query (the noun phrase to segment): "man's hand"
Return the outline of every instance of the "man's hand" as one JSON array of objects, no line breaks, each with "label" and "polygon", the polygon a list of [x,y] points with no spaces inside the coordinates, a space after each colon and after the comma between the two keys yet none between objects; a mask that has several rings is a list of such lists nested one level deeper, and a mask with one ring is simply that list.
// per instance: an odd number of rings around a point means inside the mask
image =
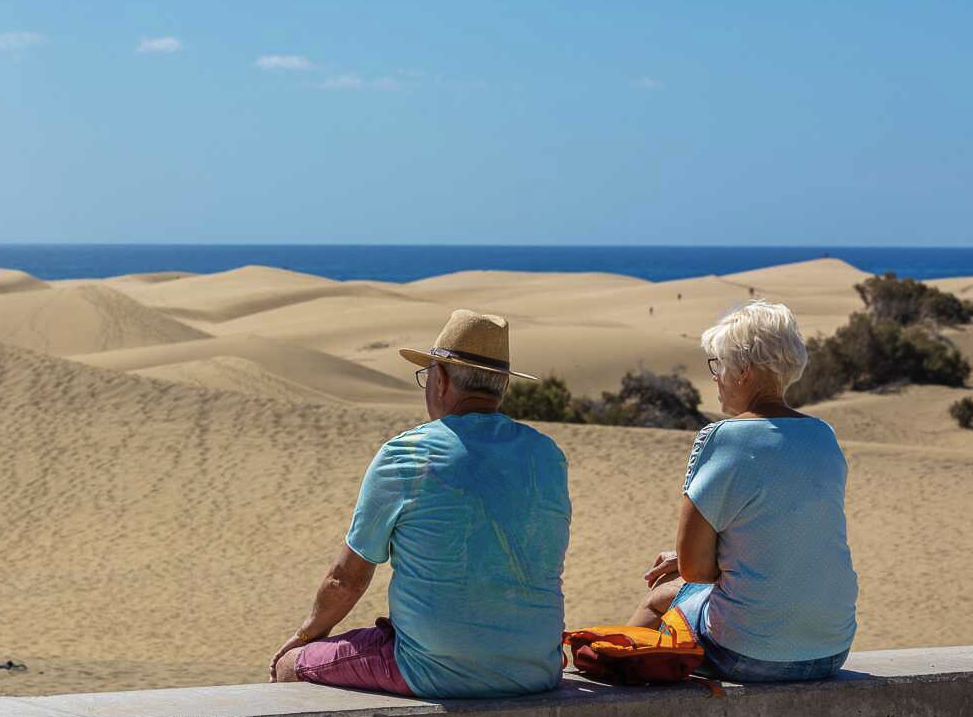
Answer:
[{"label": "man's hand", "polygon": [[277,678],[276,670],[277,664],[281,657],[292,649],[306,645],[306,641],[296,634],[285,642],[272,659],[269,665],[269,682],[276,682]]},{"label": "man's hand", "polygon": [[654,567],[645,573],[644,577],[650,588],[655,587],[655,585],[663,579],[672,574],[679,575],[677,556],[676,551],[664,551],[659,554],[654,563]]}]

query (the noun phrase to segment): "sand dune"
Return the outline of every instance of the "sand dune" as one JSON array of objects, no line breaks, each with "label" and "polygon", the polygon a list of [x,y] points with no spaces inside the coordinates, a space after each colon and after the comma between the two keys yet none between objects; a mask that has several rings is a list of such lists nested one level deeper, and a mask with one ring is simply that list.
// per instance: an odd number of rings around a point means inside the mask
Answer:
[{"label": "sand dune", "polygon": [[105,285],[91,285],[47,290],[22,292],[0,295],[0,342],[58,355],[85,353],[192,340],[207,337],[204,333],[141,305],[124,294]]},{"label": "sand dune", "polygon": [[138,375],[211,389],[233,391],[253,396],[298,403],[303,402],[326,403],[341,402],[338,398],[314,390],[306,386],[275,375],[256,362],[234,356],[217,356],[209,359],[163,365],[131,372]]},{"label": "sand dune", "polygon": [[973,432],[961,429],[948,412],[953,403],[967,396],[973,396],[973,390],[938,386],[909,386],[895,392],[881,394],[848,392],[833,400],[812,405],[802,409],[829,422],[842,440],[897,445],[914,445],[931,448],[938,447],[973,451]]},{"label": "sand dune", "polygon": [[114,283],[136,283],[153,284],[193,277],[199,275],[192,272],[166,271],[164,272],[156,272],[136,274],[122,275],[108,279]]},{"label": "sand dune", "polygon": [[[0,278],[0,431],[4,438],[0,519],[6,537],[0,559],[0,629],[5,655],[31,665],[30,673],[0,673],[0,694],[34,694],[261,680],[267,658],[304,615],[319,577],[345,534],[363,470],[383,440],[423,420],[422,397],[398,346],[429,347],[452,309],[463,306],[509,316],[514,364],[531,373],[559,372],[577,394],[616,388],[623,372],[640,364],[661,372],[683,363],[711,412],[719,409],[699,345],[699,332],[753,293],[792,305],[806,333],[829,332],[862,306],[852,286],[866,275],[836,260],[821,260],[735,275],[659,283],[601,275],[535,275],[512,272],[468,272],[407,284],[340,282],[255,266],[211,276],[151,275],[55,284],[55,288],[4,294]],[[914,386],[892,395],[848,394],[807,409],[833,424],[849,456],[848,528],[861,588],[858,650],[973,642],[973,585],[964,577],[972,544],[973,433],[958,429],[947,406],[972,390]],[[692,432],[568,425],[542,425],[568,453],[574,516],[565,580],[569,626],[613,621],[625,618],[645,587],[641,575],[658,551],[673,547],[676,512]],[[914,604],[944,605],[958,619],[902,630],[902,590]],[[362,626],[384,611],[388,568],[381,568],[369,593],[341,627]],[[973,329],[946,332],[968,357],[973,357]],[[950,280],[961,292],[973,279]],[[38,629],[55,621],[69,631]]]},{"label": "sand dune", "polygon": [[76,360],[90,365],[122,371],[141,371],[155,369],[150,375],[175,379],[178,375],[190,383],[208,385],[213,388],[224,388],[231,379],[221,375],[227,372],[211,364],[207,370],[201,372],[199,364],[189,367],[184,364],[222,357],[233,357],[257,364],[270,374],[317,394],[346,401],[372,403],[397,403],[411,401],[417,391],[407,383],[370,369],[328,354],[255,336],[240,335],[118,351],[108,351],[71,357]]},{"label": "sand dune", "polygon": [[290,304],[303,302],[322,296],[334,296],[355,298],[365,296],[388,296],[392,294],[388,289],[365,282],[338,282],[320,277],[265,267],[249,266],[243,268],[211,275],[202,275],[161,282],[129,282],[118,287],[143,304],[180,318],[217,323],[267,311]]},{"label": "sand dune", "polygon": [[960,277],[958,278],[953,278],[933,280],[927,282],[926,283],[948,293],[952,293],[965,300],[973,300],[973,278],[969,277]]},{"label": "sand dune", "polygon": [[[9,347],[0,347],[0,420],[7,443],[0,520],[8,537],[2,559],[0,629],[8,654],[52,674],[4,677],[0,690],[18,694],[260,680],[266,659],[303,615],[321,573],[345,532],[362,472],[381,441],[422,419],[417,394],[415,410],[374,410],[361,405],[293,403],[175,384],[88,366]],[[963,580],[940,581],[940,574],[963,575],[971,545],[968,480],[973,451],[846,441],[852,470],[848,499],[851,542],[863,588],[858,649],[973,641],[973,620],[925,624],[919,634],[901,629],[900,596],[903,580],[919,604],[946,602],[969,615],[969,598]],[[692,432],[566,425],[543,425],[568,453],[575,514],[565,582],[569,625],[614,621],[627,614],[643,589],[641,574],[658,551],[672,546],[676,512],[665,507],[677,501]],[[363,625],[387,609],[383,595],[389,571],[383,566],[367,596],[343,625]],[[52,620],[71,626],[70,638],[36,629]]]},{"label": "sand dune", "polygon": [[24,272],[15,270],[4,269],[0,269],[0,295],[10,293],[29,291],[33,291],[50,288],[48,284]]},{"label": "sand dune", "polygon": [[[773,269],[731,278],[707,277],[660,283],[600,274],[537,275],[514,272],[464,272],[402,285],[399,292],[415,301],[409,304],[396,297],[323,297],[250,315],[207,328],[220,335],[253,334],[328,352],[409,382],[411,369],[399,359],[396,349],[402,346],[425,347],[432,341],[453,308],[463,307],[506,315],[512,326],[511,342],[514,361],[525,371],[539,375],[554,373],[564,377],[575,393],[594,395],[617,389],[622,374],[642,366],[661,373],[683,365],[689,378],[703,391],[704,410],[717,411],[718,405],[699,346],[699,334],[729,309],[750,299],[748,280],[756,285],[755,295],[788,302],[797,312],[806,335],[832,332],[862,305],[852,285],[865,275],[841,261],[826,259],[779,267],[783,278],[777,278]],[[785,292],[789,284],[800,288],[790,294],[762,292]]]}]

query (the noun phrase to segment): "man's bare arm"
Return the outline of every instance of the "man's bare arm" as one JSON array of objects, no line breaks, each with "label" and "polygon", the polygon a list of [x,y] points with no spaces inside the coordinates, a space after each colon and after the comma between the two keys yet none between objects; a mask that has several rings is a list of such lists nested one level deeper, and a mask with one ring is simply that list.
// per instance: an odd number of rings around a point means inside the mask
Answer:
[{"label": "man's bare arm", "polygon": [[366,591],[372,579],[376,566],[360,557],[344,543],[339,555],[326,574],[318,589],[315,600],[308,616],[295,634],[285,642],[273,657],[269,666],[270,680],[276,682],[276,666],[281,657],[292,649],[303,646],[309,641],[328,636],[335,625],[345,618]]},{"label": "man's bare arm", "polygon": [[376,566],[360,557],[344,543],[338,557],[326,574],[319,587],[309,615],[302,625],[300,631],[310,639],[316,639],[327,636],[334,627],[345,618],[366,591],[372,579]]}]

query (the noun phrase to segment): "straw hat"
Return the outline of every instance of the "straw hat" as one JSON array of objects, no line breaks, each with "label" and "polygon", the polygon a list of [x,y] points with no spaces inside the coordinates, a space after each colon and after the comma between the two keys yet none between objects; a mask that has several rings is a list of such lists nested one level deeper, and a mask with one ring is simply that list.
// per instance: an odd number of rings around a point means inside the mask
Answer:
[{"label": "straw hat", "polygon": [[465,309],[459,309],[454,311],[436,341],[433,348],[428,351],[403,348],[398,351],[402,357],[418,366],[427,367],[432,363],[448,363],[476,368],[533,380],[538,378],[511,370],[509,359],[509,333],[507,321],[501,316],[479,314]]}]

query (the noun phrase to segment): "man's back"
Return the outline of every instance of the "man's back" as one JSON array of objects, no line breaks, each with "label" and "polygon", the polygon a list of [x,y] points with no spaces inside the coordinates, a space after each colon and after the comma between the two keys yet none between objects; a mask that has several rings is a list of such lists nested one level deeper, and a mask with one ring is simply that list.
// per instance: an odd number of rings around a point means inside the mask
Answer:
[{"label": "man's back", "polygon": [[389,589],[390,616],[396,631],[396,661],[412,691],[419,696],[466,697],[523,694],[555,687],[561,672],[560,640],[564,618],[561,576],[568,539],[570,515],[565,458],[553,440],[496,412],[450,415],[401,434],[384,445],[367,472],[347,542],[363,559],[378,563],[391,558],[394,573]]}]

